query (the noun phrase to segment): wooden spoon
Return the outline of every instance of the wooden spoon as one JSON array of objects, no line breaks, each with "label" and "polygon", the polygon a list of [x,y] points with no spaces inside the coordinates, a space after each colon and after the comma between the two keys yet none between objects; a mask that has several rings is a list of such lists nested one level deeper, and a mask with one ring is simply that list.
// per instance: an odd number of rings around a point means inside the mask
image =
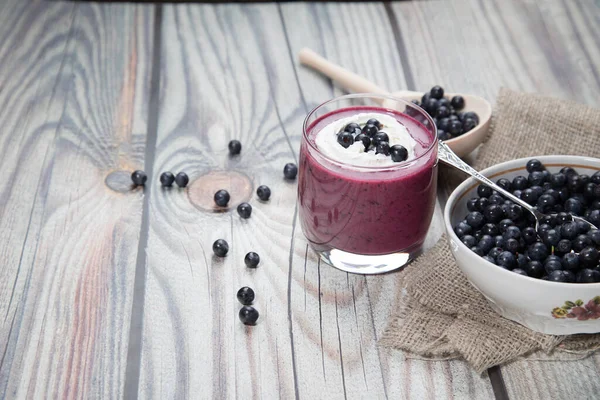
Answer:
[{"label": "wooden spoon", "polygon": [[[314,69],[320,72],[331,79],[337,81],[341,86],[354,92],[390,95],[409,101],[412,100],[420,100],[423,93],[411,91],[397,91],[390,93],[364,78],[329,61],[319,55],[310,49],[304,48],[299,53],[299,59],[301,63]],[[465,100],[465,106],[464,111],[472,111],[478,114],[479,118],[479,124],[472,130],[458,137],[445,141],[445,142],[459,157],[463,157],[470,153],[485,139],[491,122],[492,108],[490,103],[486,100],[478,96],[466,94],[460,94]],[[444,93],[451,98],[457,93]]]}]

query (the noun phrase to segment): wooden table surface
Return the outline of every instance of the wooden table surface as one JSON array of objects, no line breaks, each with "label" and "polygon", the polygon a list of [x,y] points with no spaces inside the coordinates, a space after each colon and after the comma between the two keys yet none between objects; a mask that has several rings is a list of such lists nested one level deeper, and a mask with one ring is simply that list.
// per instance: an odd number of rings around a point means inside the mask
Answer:
[{"label": "wooden table surface", "polygon": [[[600,105],[600,2],[592,0],[489,0],[347,3],[176,4],[172,5],[5,1],[0,8],[0,398],[289,398],[491,399],[591,399],[600,396],[600,355],[573,362],[517,361],[479,377],[463,360],[426,362],[376,345],[400,299],[400,273],[367,277],[340,272],[317,261],[297,223],[296,184],[282,180],[282,165],[297,160],[303,118],[312,107],[343,92],[323,77],[297,64],[296,53],[305,46],[389,89],[426,90],[434,84],[494,99],[501,86]],[[205,187],[219,179],[227,185],[232,178],[255,207],[252,218],[242,221],[235,212],[213,213],[198,209]],[[238,321],[237,289],[247,284],[255,289],[261,318],[257,327],[247,328]],[[193,182],[187,190],[163,190],[158,183],[159,173],[186,171]],[[446,194],[441,192],[426,246],[431,247],[442,234],[441,212]],[[144,169],[150,177],[145,189],[128,190],[127,179],[133,169]],[[225,260],[213,257],[210,245],[216,238],[227,238],[232,248]],[[259,203],[249,192],[259,184],[268,184],[274,193],[269,203]],[[261,266],[252,272],[243,266],[243,255],[252,249],[261,255]],[[227,157],[227,141],[236,138],[244,145],[241,157]]]}]

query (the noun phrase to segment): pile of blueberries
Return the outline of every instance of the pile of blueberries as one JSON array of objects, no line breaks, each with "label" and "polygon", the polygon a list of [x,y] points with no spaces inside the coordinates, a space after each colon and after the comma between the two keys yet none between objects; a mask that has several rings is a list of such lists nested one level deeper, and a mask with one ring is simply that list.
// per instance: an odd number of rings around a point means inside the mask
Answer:
[{"label": "pile of blueberries", "polygon": [[579,174],[572,167],[565,167],[556,173],[550,173],[538,159],[530,159],[526,165],[528,176],[517,176],[512,181],[502,178],[497,181],[498,185],[548,215],[542,219],[536,232],[534,215],[506,199],[486,185],[480,185],[477,190],[478,196],[470,199],[467,204],[469,213],[454,227],[454,231],[463,243],[474,252],[488,261],[518,274],[556,282],[587,283],[600,282],[600,230],[592,228],[583,221],[573,220],[572,215],[580,216],[595,226],[600,228],[600,171],[591,176]]},{"label": "pile of blueberries", "polygon": [[373,118],[368,120],[366,124],[362,127],[356,123],[351,123],[345,126],[343,130],[337,133],[337,142],[346,149],[356,142],[361,141],[365,148],[365,152],[375,152],[375,154],[383,154],[391,157],[394,162],[400,162],[405,161],[408,157],[408,151],[403,145],[396,145],[390,146],[389,141],[389,136],[382,130],[383,126],[378,120]]},{"label": "pile of blueberries", "polygon": [[413,100],[412,102],[425,110],[433,119],[437,127],[439,140],[448,140],[461,135],[475,128],[479,123],[479,116],[474,112],[461,112],[465,106],[465,101],[463,97],[458,94],[450,99],[444,97],[444,90],[441,86],[436,85],[428,92],[423,95],[421,101]]}]

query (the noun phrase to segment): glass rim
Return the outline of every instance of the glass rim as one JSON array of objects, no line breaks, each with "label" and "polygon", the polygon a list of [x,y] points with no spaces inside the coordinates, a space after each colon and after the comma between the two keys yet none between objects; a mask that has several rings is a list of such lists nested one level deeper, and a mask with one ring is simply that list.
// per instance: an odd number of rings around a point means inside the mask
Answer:
[{"label": "glass rim", "polygon": [[[425,110],[409,101],[388,94],[368,93],[354,93],[333,98],[322,103],[312,109],[305,118],[303,124],[303,138],[312,149],[329,162],[333,164],[344,168],[348,167],[354,170],[375,171],[397,170],[409,167],[421,159],[430,154],[433,149],[437,147],[438,142],[437,133],[437,127],[432,118]],[[320,151],[316,145],[310,141],[308,135],[309,119],[314,115],[316,111],[324,106],[337,101],[348,99],[355,99],[358,98],[374,98],[385,99],[395,101],[415,109],[428,120],[433,128],[433,141],[422,154],[407,162],[400,163],[397,165],[375,166],[359,166],[339,161],[332,158]],[[388,109],[382,104],[376,107],[383,109]]]}]

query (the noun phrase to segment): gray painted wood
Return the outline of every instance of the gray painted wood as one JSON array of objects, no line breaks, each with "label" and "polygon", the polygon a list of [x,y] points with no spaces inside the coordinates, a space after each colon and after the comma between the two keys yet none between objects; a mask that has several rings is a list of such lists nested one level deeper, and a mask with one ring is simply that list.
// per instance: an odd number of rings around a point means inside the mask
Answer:
[{"label": "gray painted wood", "polygon": [[[502,86],[524,91],[536,92],[598,106],[600,85],[597,75],[600,68],[600,50],[597,22],[600,17],[600,8],[592,1],[552,1],[540,2],[520,0],[502,1],[472,1],[450,2],[411,2],[395,3],[393,7],[405,44],[411,68],[414,73],[416,89],[423,90],[437,83],[453,91],[463,91],[478,94],[494,101],[498,90]],[[521,361],[502,366],[501,371],[510,398],[545,399],[595,398],[600,391],[600,385],[598,381],[600,356],[596,355],[584,360],[563,362]],[[437,27],[434,33],[429,26]]]},{"label": "gray painted wood", "polygon": [[0,166],[4,176],[0,185],[0,349],[0,398],[116,398],[121,396],[131,308],[132,268],[135,263],[142,191],[119,193],[109,189],[103,181],[110,172],[141,167],[145,136],[148,51],[148,38],[152,28],[151,9],[127,5],[109,6],[67,3],[9,1],[3,3],[0,19]]}]

